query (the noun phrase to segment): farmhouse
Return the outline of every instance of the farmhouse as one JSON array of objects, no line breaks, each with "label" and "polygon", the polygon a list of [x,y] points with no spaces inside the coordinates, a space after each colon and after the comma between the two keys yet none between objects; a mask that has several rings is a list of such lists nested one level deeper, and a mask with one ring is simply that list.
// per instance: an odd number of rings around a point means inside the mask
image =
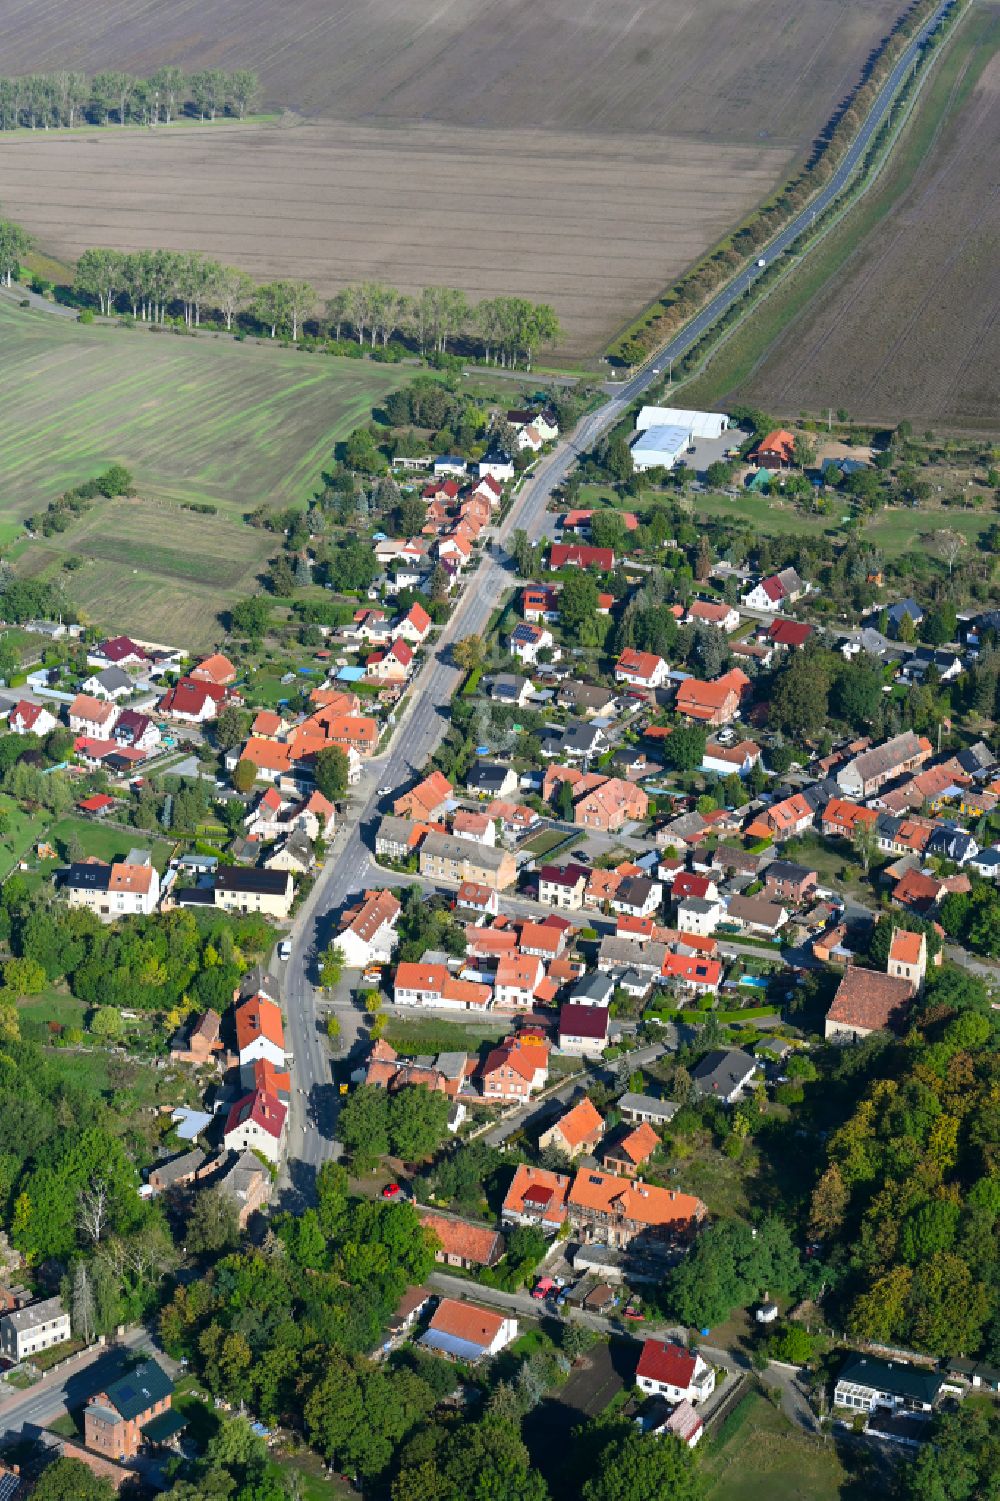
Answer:
[{"label": "farmhouse", "polygon": [[826,1039],[856,1040],[876,1031],[898,1025],[908,1010],[916,992],[913,980],[903,975],[886,974],[854,965],[849,965],[839,985],[826,1017],[825,1034]]},{"label": "farmhouse", "polygon": [[581,1154],[593,1152],[604,1131],[604,1120],[589,1098],[585,1096],[539,1137],[538,1145],[540,1152],[552,1147],[571,1159]]},{"label": "farmhouse", "polygon": [[859,754],[836,773],[836,781],[846,798],[862,800],[872,797],[889,781],[917,769],[930,756],[932,748],[929,741],[911,731],[906,731],[879,746]]}]

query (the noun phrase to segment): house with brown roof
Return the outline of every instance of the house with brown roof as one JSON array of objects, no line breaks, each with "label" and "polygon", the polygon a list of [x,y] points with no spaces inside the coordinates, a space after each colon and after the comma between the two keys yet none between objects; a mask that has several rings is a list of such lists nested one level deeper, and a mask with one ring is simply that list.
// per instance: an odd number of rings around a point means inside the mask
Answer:
[{"label": "house with brown roof", "polygon": [[632,1179],[660,1147],[660,1138],[649,1123],[643,1122],[636,1126],[620,1128],[602,1149],[601,1158],[603,1164],[608,1171]]},{"label": "house with brown roof", "polygon": [[608,1043],[609,1023],[609,1007],[605,1005],[579,1004],[569,1001],[560,1008],[558,1039],[560,1052],[570,1056],[599,1058]]},{"label": "house with brown roof", "polygon": [[796,905],[804,901],[809,893],[817,885],[817,872],[809,867],[785,860],[775,860],[768,865],[764,873],[764,891],[769,900]]},{"label": "house with brown roof", "polygon": [[603,779],[573,801],[573,821],[576,825],[604,832],[615,832],[628,822],[645,820],[648,812],[649,798],[644,790],[626,779],[612,777]]},{"label": "house with brown roof", "polygon": [[827,1039],[856,1040],[876,1031],[900,1027],[911,1007],[917,989],[911,979],[898,975],[888,974],[854,965],[848,965],[826,1017],[824,1034]]},{"label": "house with brown roof", "polygon": [[545,864],[539,871],[539,892],[538,899],[541,904],[568,910],[576,910],[582,907],[585,893],[590,875],[589,868],[573,863],[562,866]]},{"label": "house with brown roof", "polygon": [[237,673],[233,664],[223,654],[215,653],[206,658],[190,672],[189,677],[197,682],[206,682],[221,687],[228,687],[236,681]]},{"label": "house with brown roof", "polygon": [[911,731],[906,731],[879,746],[862,752],[837,771],[836,780],[845,796],[857,800],[864,800],[874,796],[887,782],[919,768],[931,753],[932,747],[929,741]]},{"label": "house with brown roof", "polygon": [[690,719],[715,727],[730,723],[738,714],[743,700],[750,690],[750,679],[738,668],[733,668],[715,680],[705,682],[693,677],[687,678],[679,685],[675,701],[677,712]]},{"label": "house with brown roof", "polygon": [[467,881],[474,881],[498,891],[504,890],[515,883],[517,878],[517,861],[512,852],[451,835],[432,833],[425,838],[420,846],[419,861],[421,874],[458,886]]},{"label": "house with brown roof", "polygon": [[920,916],[926,916],[932,911],[947,889],[945,882],[918,869],[908,869],[892,889],[891,900],[896,905],[904,907]]},{"label": "house with brown roof", "polygon": [[685,619],[688,624],[712,625],[728,634],[737,628],[740,622],[739,612],[734,606],[721,602],[696,599],[689,605]]},{"label": "house with brown roof", "polygon": [[372,962],[388,962],[398,942],[396,926],[401,909],[399,901],[390,890],[371,890],[366,892],[364,901],[360,909],[352,914],[338,935],[337,944],[344,956],[345,964],[350,968],[364,968]]},{"label": "house with brown roof", "polygon": [[441,1264],[470,1270],[497,1265],[504,1253],[505,1246],[502,1234],[492,1227],[474,1223],[459,1217],[429,1210],[422,1210],[419,1215],[422,1226],[433,1236],[436,1243],[434,1250],[435,1260]]},{"label": "house with brown roof", "polygon": [[504,1224],[537,1226],[547,1235],[554,1235],[567,1219],[567,1198],[570,1186],[570,1178],[564,1174],[525,1164],[519,1164],[502,1206],[501,1219]]},{"label": "house with brown roof", "polygon": [[687,1243],[706,1215],[706,1208],[700,1199],[677,1190],[660,1188],[642,1181],[582,1168],[576,1174],[566,1199],[570,1220],[589,1238],[612,1246],[626,1247],[636,1240],[653,1245]]},{"label": "house with brown roof", "polygon": [[517,1320],[471,1303],[442,1298],[419,1342],[426,1348],[453,1359],[473,1363],[484,1358],[495,1356],[517,1337],[518,1327]]},{"label": "house with brown roof", "polygon": [[209,1009],[196,1018],[188,1034],[183,1046],[171,1048],[171,1058],[176,1061],[189,1063],[199,1066],[212,1062],[223,1050],[221,1038],[221,1018],[216,1011]]},{"label": "house with brown roof", "polygon": [[541,1151],[553,1148],[571,1159],[579,1155],[593,1153],[604,1132],[605,1124],[603,1118],[587,1096],[581,1100],[562,1116],[539,1137],[538,1146]]},{"label": "house with brown roof", "polygon": [[527,1100],[533,1092],[544,1088],[548,1078],[548,1046],[542,1037],[531,1032],[523,1032],[510,1037],[490,1051],[480,1071],[480,1082],[484,1098],[514,1101]]}]

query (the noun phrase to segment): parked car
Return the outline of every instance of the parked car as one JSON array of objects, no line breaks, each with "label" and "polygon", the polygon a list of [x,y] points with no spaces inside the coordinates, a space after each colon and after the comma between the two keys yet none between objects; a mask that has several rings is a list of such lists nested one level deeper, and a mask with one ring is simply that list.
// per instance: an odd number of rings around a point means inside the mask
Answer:
[{"label": "parked car", "polygon": [[292,946],[290,940],[283,940],[278,946],[277,953],[279,960],[286,961],[290,958]]},{"label": "parked car", "polygon": [[402,1193],[402,1189],[398,1183],[393,1182],[384,1186],[382,1190],[382,1197],[385,1199],[394,1199],[400,1197]]}]

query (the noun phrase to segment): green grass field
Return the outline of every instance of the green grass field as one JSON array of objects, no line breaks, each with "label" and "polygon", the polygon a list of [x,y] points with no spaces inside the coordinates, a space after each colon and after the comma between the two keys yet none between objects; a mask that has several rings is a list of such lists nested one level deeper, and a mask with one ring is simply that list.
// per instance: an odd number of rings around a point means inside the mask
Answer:
[{"label": "green grass field", "polygon": [[[710,1438],[701,1457],[707,1481],[707,1501],[771,1501],[778,1496],[783,1501],[840,1501],[848,1477],[834,1447],[797,1433],[786,1417],[756,1392],[746,1397],[723,1424],[720,1445]],[[866,1492],[851,1490],[859,1501]]]},{"label": "green grass field", "polygon": [[0,796],[0,880],[4,880],[17,863],[30,851],[36,842],[45,836],[49,821],[45,812],[29,816],[14,800],[4,794]]},{"label": "green grass field", "polygon": [[48,828],[47,838],[61,851],[65,850],[71,840],[75,838],[83,858],[92,856],[106,861],[123,858],[131,848],[152,850],[153,863],[161,872],[165,867],[173,845],[166,839],[151,838],[145,831],[137,829],[128,831],[69,814]]},{"label": "green grass field", "polygon": [[373,404],[409,379],[412,371],[208,336],[195,339],[134,329],[79,324],[52,314],[16,308],[0,303],[0,329],[8,387],[0,449],[0,488],[7,512],[22,516],[117,459],[131,468],[143,493],[229,505],[241,513],[263,502],[281,505],[307,500],[331,454],[334,443],[371,414]]}]

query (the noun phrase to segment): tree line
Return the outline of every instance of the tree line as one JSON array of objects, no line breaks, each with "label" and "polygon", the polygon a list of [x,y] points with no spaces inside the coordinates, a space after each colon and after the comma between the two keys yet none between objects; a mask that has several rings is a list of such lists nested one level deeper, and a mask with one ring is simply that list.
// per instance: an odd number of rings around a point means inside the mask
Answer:
[{"label": "tree line", "polygon": [[[318,292],[305,280],[279,280],[257,286],[248,274],[198,253],[155,250],[128,252],[93,247],[79,257],[74,284],[77,291],[94,300],[104,316],[126,310],[142,322],[163,323],[178,305],[188,328],[198,328],[211,310],[230,332],[242,313],[247,313],[274,338],[279,334],[297,343],[309,327],[339,343],[348,329],[358,345],[385,350],[397,334],[407,337],[422,354],[447,354],[449,343],[460,338],[477,343],[487,363],[530,369],[537,348],[555,341],[561,329],[552,306],[513,296],[493,297],[472,305],[461,290],[433,287],[411,297],[381,283],[368,282],[344,289],[328,301],[320,313]],[[0,223],[0,271],[10,275],[31,245],[24,235],[4,258],[3,227]]]},{"label": "tree line", "polygon": [[215,69],[186,74],[177,66],[164,66],[145,79],[122,71],[105,71],[89,76],[82,72],[68,71],[0,78],[0,130],[35,129],[88,124],[106,126],[112,123],[154,126],[169,123],[182,114],[210,121],[228,113],[242,120],[256,99],[259,86],[257,73],[243,69],[231,72]]}]

